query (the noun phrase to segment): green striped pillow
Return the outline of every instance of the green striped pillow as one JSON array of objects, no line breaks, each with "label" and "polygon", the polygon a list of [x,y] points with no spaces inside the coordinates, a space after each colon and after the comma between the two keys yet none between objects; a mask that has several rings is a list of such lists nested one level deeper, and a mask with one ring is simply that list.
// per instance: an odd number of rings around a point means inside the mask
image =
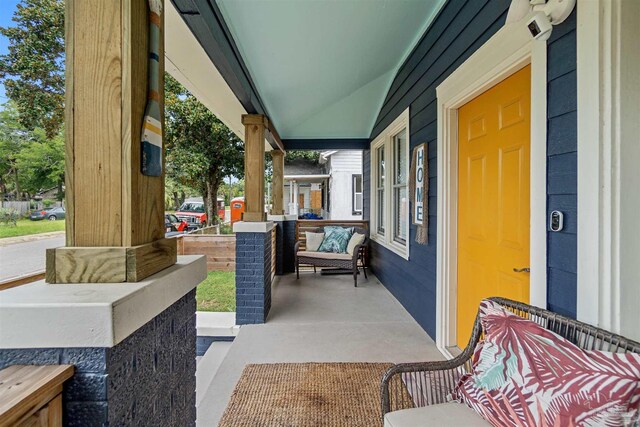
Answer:
[{"label": "green striped pillow", "polygon": [[346,253],[347,247],[350,239],[353,232],[353,228],[346,228],[334,226],[324,227],[325,236],[318,250],[319,252],[340,253]]}]

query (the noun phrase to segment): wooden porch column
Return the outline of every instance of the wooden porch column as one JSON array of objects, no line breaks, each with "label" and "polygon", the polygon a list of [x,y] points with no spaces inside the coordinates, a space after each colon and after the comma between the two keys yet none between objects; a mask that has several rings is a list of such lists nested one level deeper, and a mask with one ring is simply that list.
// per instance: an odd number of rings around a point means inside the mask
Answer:
[{"label": "wooden porch column", "polygon": [[[66,165],[66,247],[48,250],[46,280],[51,283],[74,282],[111,282],[138,281],[176,263],[176,239],[164,239],[164,176],[146,176],[141,174],[141,132],[148,95],[148,75],[150,14],[147,0],[66,0]],[[160,15],[159,71],[159,92],[160,114],[164,118],[164,18]]]},{"label": "wooden porch column", "polygon": [[246,222],[264,222],[266,219],[266,214],[264,208],[264,200],[265,190],[264,186],[265,172],[264,158],[265,152],[264,147],[266,134],[268,131],[268,120],[264,115],[249,114],[242,116],[242,122],[245,126],[245,156],[244,160],[245,172],[245,211],[242,219]]},{"label": "wooden porch column", "polygon": [[272,204],[271,215],[284,215],[284,156],[284,152],[277,150],[272,150],[271,152],[273,168],[272,187]]}]

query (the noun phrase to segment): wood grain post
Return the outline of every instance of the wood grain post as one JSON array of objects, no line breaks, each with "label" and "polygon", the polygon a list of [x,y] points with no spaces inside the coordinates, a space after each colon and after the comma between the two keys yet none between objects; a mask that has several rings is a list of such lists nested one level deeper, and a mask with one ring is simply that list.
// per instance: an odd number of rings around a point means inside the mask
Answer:
[{"label": "wood grain post", "polygon": [[272,150],[271,153],[273,167],[272,186],[272,204],[271,215],[284,215],[284,152],[277,150]]},{"label": "wood grain post", "polygon": [[250,114],[242,116],[242,122],[245,126],[245,157],[244,161],[245,171],[245,211],[243,214],[243,221],[248,222],[264,222],[266,219],[266,214],[264,208],[264,200],[265,190],[264,185],[265,175],[264,154],[265,138],[269,126],[267,118],[262,115]]},{"label": "wood grain post", "polygon": [[[48,252],[47,277],[48,282],[102,282],[140,280],[175,263],[177,259],[175,239],[164,239],[164,177],[144,176],[141,172],[141,130],[148,92],[148,56],[149,13],[147,0],[66,0],[66,110],[65,114],[66,144],[66,247]],[[164,115],[164,20],[162,15],[161,24],[159,87],[161,114]],[[119,266],[107,273],[105,265]]]}]

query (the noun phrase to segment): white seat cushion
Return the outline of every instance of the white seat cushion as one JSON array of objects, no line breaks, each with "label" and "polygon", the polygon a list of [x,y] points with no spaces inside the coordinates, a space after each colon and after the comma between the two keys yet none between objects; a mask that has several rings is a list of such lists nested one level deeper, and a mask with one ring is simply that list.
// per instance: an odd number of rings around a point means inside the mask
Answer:
[{"label": "white seat cushion", "polygon": [[298,257],[304,257],[324,259],[331,259],[350,260],[352,259],[352,255],[347,254],[324,252],[299,251],[297,254]]},{"label": "white seat cushion", "polygon": [[472,427],[481,426],[483,427],[491,425],[473,410],[465,405],[457,402],[452,402],[441,404],[428,406],[391,412],[385,415],[384,420],[384,427],[410,427],[433,426],[455,426]]}]

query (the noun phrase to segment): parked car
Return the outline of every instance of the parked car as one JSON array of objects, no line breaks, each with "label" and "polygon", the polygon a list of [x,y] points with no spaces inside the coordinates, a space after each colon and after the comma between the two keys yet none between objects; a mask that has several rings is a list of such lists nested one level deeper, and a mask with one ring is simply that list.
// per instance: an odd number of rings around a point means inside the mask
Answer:
[{"label": "parked car", "polygon": [[186,232],[188,229],[188,225],[186,221],[179,219],[176,215],[169,213],[165,213],[165,226],[166,232],[176,231],[179,232]]},{"label": "parked car", "polygon": [[54,221],[60,219],[64,219],[66,216],[66,212],[64,207],[54,207],[50,208],[46,208],[41,210],[32,211],[30,215],[30,219],[35,221],[36,220],[49,219],[47,220]]},{"label": "parked car", "polygon": [[187,222],[189,229],[197,228],[203,226],[207,221],[207,216],[205,212],[205,207],[203,201],[199,200],[195,200],[187,199],[180,207],[175,214],[179,219]]}]

